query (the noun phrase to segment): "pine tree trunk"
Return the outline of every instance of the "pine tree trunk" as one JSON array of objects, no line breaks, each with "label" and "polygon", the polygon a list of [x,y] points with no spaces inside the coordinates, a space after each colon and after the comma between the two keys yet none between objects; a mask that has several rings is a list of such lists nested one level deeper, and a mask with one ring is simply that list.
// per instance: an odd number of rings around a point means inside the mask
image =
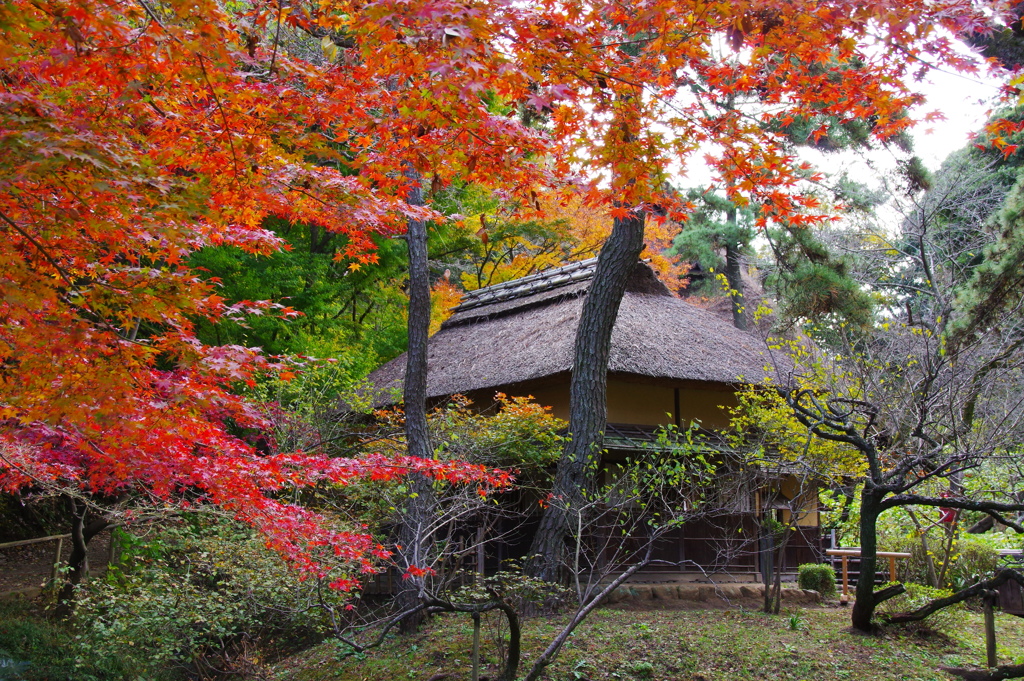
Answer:
[{"label": "pine tree trunk", "polygon": [[[408,287],[409,303],[407,329],[408,333],[407,361],[403,395],[405,410],[405,428],[409,455],[430,459],[432,453],[426,419],[427,380],[428,367],[427,356],[430,316],[430,289],[428,265],[426,222],[419,220],[408,220],[407,241],[409,260],[409,282]],[[415,184],[407,199],[410,205],[423,205],[422,190],[419,185],[421,179],[418,172],[410,171],[409,176]]]},{"label": "pine tree trunk", "polygon": [[616,218],[611,235],[600,252],[597,267],[585,301],[576,335],[570,392],[569,440],[558,462],[552,500],[545,511],[531,547],[528,571],[532,576],[548,581],[559,581],[572,517],[582,509],[588,490],[592,489],[595,466],[600,460],[607,415],[606,402],[607,373],[612,331],[627,283],[643,248],[645,215],[638,213],[625,218]]},{"label": "pine tree trunk", "polygon": [[[729,243],[726,247],[726,276],[730,290],[730,296],[732,305],[733,323],[736,328],[742,330],[747,330],[747,321],[745,309],[745,298],[744,283],[742,277],[742,254],[738,243]],[[735,225],[736,217],[736,211],[734,207],[728,214],[728,219],[731,225]]]},{"label": "pine tree trunk", "polygon": [[[432,452],[426,417],[427,379],[428,366],[427,359],[430,313],[430,299],[426,225],[424,221],[409,220],[407,232],[409,263],[409,293],[407,362],[404,386],[405,429],[408,455],[430,459]],[[433,487],[430,480],[419,474],[412,474],[409,480],[410,494],[399,535],[400,550],[406,563],[421,566],[431,559],[426,553],[431,541],[425,534],[433,507]],[[412,609],[418,602],[424,576],[401,579],[397,605],[402,610]],[[406,174],[413,184],[407,200],[410,205],[423,205],[421,175],[411,168]],[[423,618],[420,613],[404,619],[400,629],[408,633],[416,630]]]}]

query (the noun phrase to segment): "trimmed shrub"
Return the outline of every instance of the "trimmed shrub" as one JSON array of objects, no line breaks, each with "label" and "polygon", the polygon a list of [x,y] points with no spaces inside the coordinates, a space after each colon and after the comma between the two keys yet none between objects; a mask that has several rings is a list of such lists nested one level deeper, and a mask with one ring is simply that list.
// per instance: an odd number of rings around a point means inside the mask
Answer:
[{"label": "trimmed shrub", "polygon": [[799,566],[798,584],[801,589],[818,591],[824,598],[833,598],[836,594],[836,576],[832,566],[825,564],[804,564]]},{"label": "trimmed shrub", "polygon": [[[936,528],[928,538],[929,555],[919,537],[912,529],[901,535],[897,529],[890,528],[884,537],[880,536],[879,550],[911,553],[911,558],[898,560],[898,581],[930,584],[933,574],[938,577],[943,574],[941,587],[957,590],[992,576],[998,566],[999,557],[998,548],[1019,548],[1018,540],[999,532],[993,532],[976,535],[958,531],[948,556],[946,552],[948,539],[941,534],[947,528]],[[928,568],[929,558],[933,562],[934,574]]]}]

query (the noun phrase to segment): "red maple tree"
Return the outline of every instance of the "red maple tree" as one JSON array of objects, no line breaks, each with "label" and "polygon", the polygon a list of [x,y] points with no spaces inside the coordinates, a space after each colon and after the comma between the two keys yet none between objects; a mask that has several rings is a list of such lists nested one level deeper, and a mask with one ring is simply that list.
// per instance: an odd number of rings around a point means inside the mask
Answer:
[{"label": "red maple tree", "polygon": [[[215,2],[56,2],[6,4],[0,11],[0,150],[0,222],[5,238],[0,264],[0,490],[41,488],[70,495],[82,502],[140,494],[161,503],[214,502],[262,530],[272,545],[301,568],[317,571],[312,555],[323,544],[361,568],[385,551],[365,535],[332,531],[311,512],[277,500],[278,490],[358,477],[386,478],[416,470],[441,479],[503,485],[508,476],[478,467],[406,458],[331,459],[302,453],[263,455],[237,433],[266,426],[237,388],[262,372],[289,369],[252,348],[202,345],[194,335],[194,320],[295,313],[275,303],[246,301],[229,305],[188,263],[189,254],[208,245],[233,245],[252,253],[266,254],[282,244],[262,223],[270,215],[345,233],[353,266],[373,262],[370,234],[397,232],[406,217],[442,219],[433,209],[407,205],[391,171],[404,167],[416,130],[382,75],[363,65],[316,64],[290,56],[276,40],[261,44],[268,21],[317,32],[314,19],[264,3],[236,13]],[[522,148],[520,128],[509,125],[508,138]]]},{"label": "red maple tree", "polygon": [[[205,346],[195,338],[193,320],[295,313],[272,302],[228,303],[187,264],[190,253],[209,245],[229,244],[253,253],[268,253],[282,244],[263,224],[270,215],[345,233],[351,265],[373,264],[371,234],[400,232],[407,219],[446,219],[430,207],[407,204],[410,176],[436,188],[456,179],[493,186],[528,209],[540,210],[536,192],[543,184],[603,207],[620,220],[652,208],[685,214],[665,183],[671,165],[705,153],[737,200],[756,197],[764,220],[814,221],[815,200],[794,189],[808,171],[788,155],[782,134],[788,120],[825,114],[841,119],[870,117],[874,135],[884,138],[911,124],[901,113],[918,98],[904,83],[919,58],[970,68],[952,47],[951,31],[975,30],[987,18],[967,0],[858,3],[810,0],[755,2],[461,2],[438,0],[310,3],[260,0],[239,5],[207,0],[15,0],[0,7],[0,223],[4,236],[0,266],[0,488],[10,492],[31,486],[115,498],[132,491],[180,504],[190,489],[259,527],[293,561],[315,571],[308,547],[325,542],[360,565],[376,550],[366,536],[332,534],[307,511],[275,500],[278,489],[358,476],[391,476],[414,468],[444,478],[503,483],[505,478],[477,468],[406,459],[329,460],[300,453],[261,455],[235,433],[263,427],[257,413],[233,387],[283,366],[252,348]],[[757,111],[717,105],[732,94],[758,92]]]}]

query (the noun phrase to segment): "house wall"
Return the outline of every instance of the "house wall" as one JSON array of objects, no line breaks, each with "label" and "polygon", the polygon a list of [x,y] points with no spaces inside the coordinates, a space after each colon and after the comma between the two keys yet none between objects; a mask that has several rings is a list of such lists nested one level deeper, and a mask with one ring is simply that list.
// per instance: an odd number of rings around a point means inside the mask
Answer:
[{"label": "house wall", "polygon": [[[608,383],[607,405],[608,421],[612,423],[655,426],[677,423],[677,397],[678,392],[678,418],[683,426],[691,420],[699,420],[704,428],[725,428],[728,424],[728,417],[721,406],[734,406],[738,403],[732,391],[684,387],[680,388],[636,382],[631,382],[611,379]],[[559,384],[532,387],[527,391],[540,404],[552,407],[552,412],[556,417],[567,420],[569,416],[569,386],[567,381]]]},{"label": "house wall", "polygon": [[739,403],[734,392],[721,390],[717,391],[711,390],[679,389],[680,399],[680,413],[684,416],[689,415],[690,420],[700,420],[703,427],[713,429],[724,428],[729,425],[729,416],[728,411],[722,407],[728,408],[737,407]]},{"label": "house wall", "polygon": [[[759,490],[749,490],[749,507],[732,509],[732,515],[716,516],[707,521],[691,522],[663,539],[656,547],[657,558],[665,561],[660,570],[679,571],[686,561],[693,561],[707,571],[724,570],[735,578],[752,578],[760,568],[758,528],[762,498]],[[723,407],[737,406],[736,396],[728,387],[703,384],[679,386],[666,382],[628,377],[608,380],[608,419],[610,423],[652,426],[698,420],[705,429],[720,429],[728,426],[728,415]],[[797,532],[791,537],[781,568],[792,573],[800,563],[817,561],[819,548],[819,516],[816,490],[805,490],[805,498],[793,502],[806,511],[797,519]],[[535,402],[552,408],[553,416],[569,420],[569,381],[565,376],[552,381],[507,387],[503,391],[512,396],[532,395]],[[623,452],[609,451],[602,480],[609,483]],[[781,481],[783,495],[790,499],[801,494],[796,479],[785,479]],[[481,406],[489,404],[493,397],[493,390],[475,392],[471,397]],[[788,523],[790,511],[780,509],[781,520]]]},{"label": "house wall", "polygon": [[[533,396],[535,402],[544,406],[551,407],[553,416],[567,421],[569,417],[569,386],[568,382],[564,382],[556,384],[538,387],[532,387],[524,392]],[[525,394],[522,392],[515,394]]]},{"label": "house wall", "polygon": [[[780,490],[785,497],[791,500],[790,506],[798,510],[796,525],[802,527],[818,527],[820,523],[818,507],[818,490],[814,486],[802,488],[800,479],[791,475],[782,481]],[[783,508],[781,521],[785,523],[790,523],[791,512]]]},{"label": "house wall", "polygon": [[[675,422],[675,388],[610,380],[608,384],[607,405],[608,421],[612,423],[656,426]],[[681,414],[688,415],[685,410],[681,410]]]}]

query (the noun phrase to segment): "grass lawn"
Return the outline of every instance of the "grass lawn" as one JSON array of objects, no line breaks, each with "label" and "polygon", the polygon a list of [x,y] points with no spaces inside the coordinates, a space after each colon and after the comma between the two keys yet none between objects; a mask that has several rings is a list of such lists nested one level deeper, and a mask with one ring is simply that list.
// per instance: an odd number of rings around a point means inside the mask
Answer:
[{"label": "grass lawn", "polygon": [[[746,610],[597,610],[577,631],[547,673],[547,678],[571,681],[621,679],[689,681],[862,679],[869,680],[947,680],[955,678],[939,670],[939,666],[980,666],[986,658],[981,614],[966,612],[945,621],[942,633],[889,632],[873,638],[852,633],[849,628],[849,609],[834,607],[791,609],[779,617]],[[276,678],[301,681],[461,680],[470,678],[472,625],[468,616],[436,616],[421,634],[390,639],[383,647],[358,658],[340,659],[340,647],[330,642],[275,666]],[[996,625],[1000,664],[1024,662],[1024,620],[998,613]],[[525,624],[522,674],[534,655],[553,637],[562,618],[534,618]],[[489,627],[485,626],[482,648],[486,667],[480,676],[494,679],[498,669]]]}]

